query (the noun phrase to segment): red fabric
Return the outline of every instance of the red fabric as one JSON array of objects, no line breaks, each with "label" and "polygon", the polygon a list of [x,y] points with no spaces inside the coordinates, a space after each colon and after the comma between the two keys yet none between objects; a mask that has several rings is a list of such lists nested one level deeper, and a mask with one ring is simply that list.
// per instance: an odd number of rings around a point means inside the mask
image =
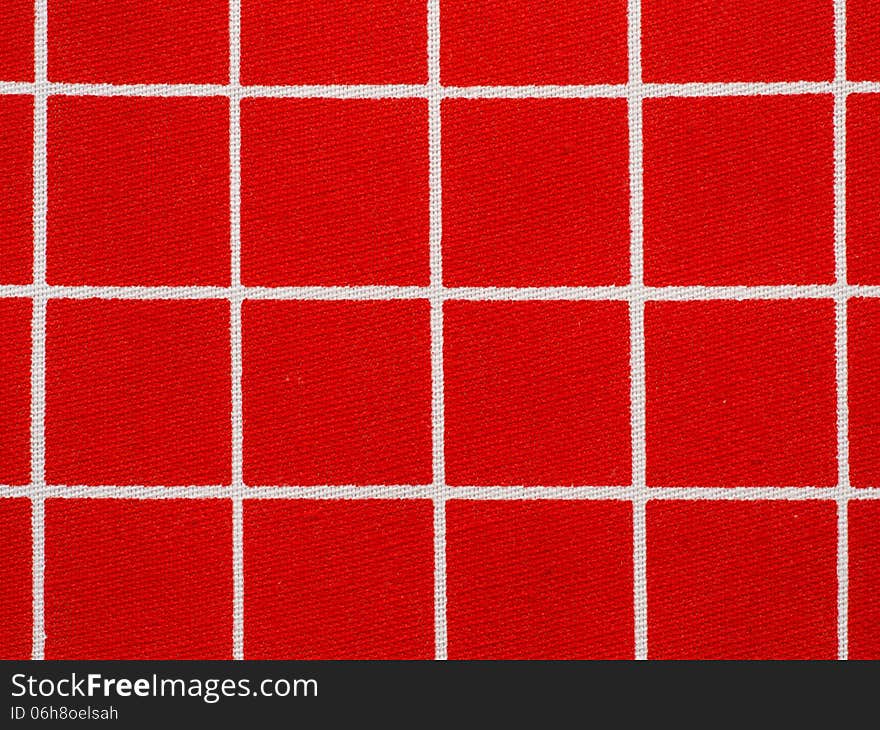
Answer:
[{"label": "red fabric", "polygon": [[742,285],[831,283],[834,279],[833,116],[833,99],[829,96],[748,97],[647,99],[644,105],[645,279],[649,285]]},{"label": "red fabric", "polygon": [[624,83],[627,77],[627,0],[556,0],[552,2],[498,2],[494,0],[440,0],[440,13],[442,18],[441,79],[444,84],[455,86],[486,85],[571,84]]},{"label": "red fabric", "polygon": [[46,659],[231,659],[232,583],[231,504],[218,500],[122,500],[60,499],[46,501],[46,562],[45,583]]},{"label": "red fabric", "polygon": [[629,279],[629,187],[627,109],[624,100],[449,100],[443,102],[443,282],[450,286],[551,286],[621,284]]},{"label": "red fabric", "polygon": [[880,295],[880,12],[877,0],[239,0],[1,0],[0,5],[0,658],[834,658],[880,658]]},{"label": "red fabric", "polygon": [[428,284],[428,182],[427,105],[424,100],[336,100],[247,99],[242,105],[242,280],[246,285],[271,286],[314,285]]},{"label": "red fabric", "polygon": [[30,400],[31,302],[25,299],[0,299],[0,401],[2,408],[0,419],[0,483],[11,484],[27,484],[30,479]]},{"label": "red fabric", "polygon": [[632,659],[633,609],[632,510],[630,504],[619,502],[499,502],[451,500],[447,505],[447,562],[449,613],[449,658],[453,659]]},{"label": "red fabric", "polygon": [[831,486],[837,482],[836,390],[834,348],[834,310],[831,301],[799,301],[705,302],[649,302],[645,314],[647,408],[647,478],[649,486]]},{"label": "red fabric", "polygon": [[247,503],[245,510],[245,580],[249,588],[245,598],[245,657],[255,659],[432,659],[434,650],[432,503],[420,500],[392,501],[283,501],[269,500]]},{"label": "red fabric", "polygon": [[447,481],[454,485],[611,485],[629,482],[631,466],[630,438],[628,321],[625,302],[448,302],[444,308],[445,440]]},{"label": "red fabric", "polygon": [[855,501],[849,504],[849,523],[848,532],[849,554],[849,656],[853,659],[880,660],[880,589],[880,523],[880,503]]},{"label": "red fabric", "polygon": [[0,79],[14,81],[31,81],[34,77],[34,0],[4,0],[0,9],[0,25],[3,29],[0,39]]},{"label": "red fabric", "polygon": [[32,211],[33,201],[33,100],[29,96],[0,96],[0,192],[0,283],[11,284],[24,284],[30,282],[33,257],[32,233],[33,229]]},{"label": "red fabric", "polygon": [[32,620],[31,597],[32,593],[31,506],[28,499],[0,499],[0,535],[2,539],[2,559],[0,563],[0,660],[27,659],[31,655],[32,633]]},{"label": "red fabric", "polygon": [[228,102],[220,98],[176,99],[73,97],[53,97],[49,103],[48,179],[51,190],[48,214],[48,279],[49,283],[105,285],[222,285],[229,282],[229,139]]},{"label": "red fabric", "polygon": [[246,431],[244,435],[245,482],[252,485],[389,484],[415,484],[431,482],[430,339],[427,303],[418,302],[247,302],[244,307],[243,402]]},{"label": "red fabric", "polygon": [[874,0],[847,0],[847,65],[848,77],[855,80],[877,80],[880,76],[880,44],[876,41],[880,35],[880,10]]},{"label": "red fabric", "polygon": [[139,83],[224,83],[228,82],[229,16],[228,0],[164,0],[160,2],[105,2],[101,0],[51,0],[49,20],[49,78],[53,81],[130,84]]},{"label": "red fabric", "polygon": [[642,59],[644,80],[651,82],[717,82],[830,80],[834,74],[834,14],[832,2],[821,0],[680,0],[641,0],[642,24]]},{"label": "red fabric", "polygon": [[836,505],[832,502],[649,502],[647,509],[648,550],[647,555],[648,603],[651,617],[649,627],[649,657],[656,659],[832,659],[837,656],[836,535]]},{"label": "red fabric", "polygon": [[421,0],[355,0],[315,3],[309,0],[246,1],[242,3],[241,28],[242,62],[242,82],[248,84],[413,84],[426,82],[427,4]]},{"label": "red fabric", "polygon": [[847,270],[849,282],[857,284],[880,284],[880,247],[877,242],[880,238],[880,196],[877,191],[880,186],[880,94],[852,94],[847,101]]},{"label": "red fabric", "polygon": [[46,481],[58,484],[129,485],[222,484],[230,480],[230,447],[231,371],[228,341],[229,304],[215,301],[134,301],[63,300],[50,302],[47,315],[46,416]]},{"label": "red fabric", "polygon": [[849,408],[850,480],[857,487],[877,486],[880,482],[880,385],[880,303],[872,300],[856,299],[849,303],[849,338],[848,342]]}]

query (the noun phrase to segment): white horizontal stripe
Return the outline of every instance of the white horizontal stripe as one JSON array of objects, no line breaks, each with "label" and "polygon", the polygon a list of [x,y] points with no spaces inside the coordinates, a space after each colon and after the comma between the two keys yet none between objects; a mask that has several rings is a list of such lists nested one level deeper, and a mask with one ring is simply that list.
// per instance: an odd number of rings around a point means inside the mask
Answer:
[{"label": "white horizontal stripe", "polygon": [[[240,496],[245,500],[286,499],[432,499],[437,497],[438,489],[432,485],[363,485],[277,486],[246,487],[242,491],[228,485],[172,486],[48,485],[38,489],[45,498],[146,499],[229,499]],[[838,500],[841,496],[854,500],[880,500],[880,486],[867,488],[809,487],[789,487],[647,487],[645,492],[647,500],[728,501],[773,501]],[[632,500],[636,489],[631,486],[472,486],[447,486],[444,490],[444,499],[493,500]],[[0,498],[18,498],[32,496],[36,486],[0,485]]]}]

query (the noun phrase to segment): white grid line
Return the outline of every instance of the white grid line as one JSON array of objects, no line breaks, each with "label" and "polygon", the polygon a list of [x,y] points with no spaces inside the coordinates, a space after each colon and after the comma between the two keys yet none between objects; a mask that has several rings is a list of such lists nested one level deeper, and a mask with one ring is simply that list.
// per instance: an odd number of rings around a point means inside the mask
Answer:
[{"label": "white grid line", "polygon": [[440,77],[440,0],[427,0],[427,37],[429,140],[430,285],[428,293],[430,304],[432,395],[432,468],[433,490],[435,654],[435,659],[444,660],[448,658],[446,548],[446,479],[445,474],[444,413],[443,316],[444,292],[442,262],[442,210],[441,119],[442,91]]},{"label": "white grid line", "polygon": [[31,392],[31,487],[29,491],[32,503],[33,615],[32,658],[37,661],[44,658],[45,636],[44,586],[45,560],[45,421],[46,399],[45,386],[46,358],[46,224],[48,184],[47,175],[47,35],[48,15],[47,0],[37,0],[35,7],[35,50],[33,188],[33,264]]},{"label": "white grid line", "polygon": [[647,659],[648,643],[648,616],[646,562],[646,535],[645,514],[647,498],[645,463],[646,452],[645,411],[646,400],[645,375],[644,308],[645,304],[643,234],[643,97],[641,58],[641,0],[628,0],[628,120],[629,142],[630,226],[631,231],[629,304],[630,322],[630,402],[631,418],[633,543],[634,657],[638,660]]},{"label": "white grid line", "polygon": [[834,0],[835,22],[834,138],[835,260],[836,293],[835,302],[836,336],[837,437],[838,483],[837,517],[837,550],[838,660],[846,660],[848,656],[848,503],[849,486],[847,311],[848,304],[846,226],[846,107],[847,103],[846,64],[846,0]]},{"label": "white grid line", "polygon": [[[438,95],[442,98],[508,99],[537,98],[629,98],[629,84],[488,86],[455,87],[438,85],[435,93],[430,84],[414,85],[322,85],[242,86],[234,91],[230,85],[203,84],[105,84],[46,82],[45,93],[51,96],[112,96],[195,97],[236,95],[242,98],[323,98],[358,99],[427,98]],[[641,85],[643,97],[763,96],[768,95],[831,94],[841,83],[845,93],[880,93],[880,81],[831,81],[684,83],[645,83]],[[0,94],[33,95],[36,89],[36,83],[0,80]]]},{"label": "white grid line", "polygon": [[[848,570],[847,507],[849,500],[880,500],[880,488],[855,490],[849,486],[847,376],[847,302],[850,297],[880,298],[880,286],[850,286],[846,279],[846,99],[850,93],[880,93],[880,82],[846,81],[846,0],[835,0],[835,79],[829,82],[651,84],[641,81],[640,0],[628,0],[629,82],[611,85],[442,87],[440,80],[440,31],[439,0],[428,0],[428,84],[416,85],[350,85],[240,86],[240,0],[230,0],[230,84],[72,84],[47,81],[47,0],[37,0],[35,16],[35,83],[0,81],[0,93],[34,96],[34,285],[0,285],[0,297],[27,297],[33,300],[31,383],[31,485],[23,487],[0,484],[0,498],[29,497],[32,502],[33,560],[33,659],[44,656],[44,499],[51,498],[152,499],[229,499],[232,503],[234,605],[232,634],[234,659],[243,659],[243,501],[255,499],[431,499],[434,506],[435,658],[447,657],[445,505],[447,499],[498,500],[623,500],[633,504],[635,658],[647,658],[647,616],[645,506],[648,500],[834,500],[838,506],[838,657],[847,659]],[[642,99],[660,97],[749,96],[796,94],[834,94],[835,226],[835,282],[821,285],[647,287],[643,283]],[[833,298],[836,309],[836,344],[838,485],[834,487],[647,487],[645,475],[645,421],[644,302],[667,301]],[[240,100],[245,97],[370,99],[426,98],[429,106],[430,244],[431,278],[429,286],[291,287],[244,287],[240,271]],[[625,98],[629,103],[631,219],[630,284],[624,286],[544,287],[444,287],[442,282],[441,101],[446,98]],[[429,485],[346,485],[245,487],[242,469],[242,302],[247,299],[298,300],[428,299],[431,307],[433,482]],[[230,156],[231,286],[123,287],[59,286],[46,284],[47,128],[47,97],[57,95],[179,97],[227,96],[230,100]],[[615,486],[483,486],[449,487],[445,482],[443,435],[443,301],[452,300],[616,300],[629,302],[631,321],[631,377],[632,485]],[[144,299],[229,299],[232,373],[232,481],[230,485],[186,486],[66,486],[45,484],[45,373],[47,300],[59,298]]]},{"label": "white grid line", "polygon": [[[530,501],[535,500],[583,501],[617,500],[630,501],[641,497],[649,501],[836,501],[842,496],[839,487],[794,486],[736,487],[647,487],[643,492],[628,485],[554,486],[494,486],[466,485],[445,488],[446,500]],[[214,499],[229,500],[239,496],[243,501],[304,499],[308,500],[339,499],[357,500],[369,499],[433,500],[438,492],[433,484],[417,485],[319,485],[246,487],[243,493],[235,487],[228,485],[194,485],[172,486],[134,485],[66,485],[50,484],[41,488],[41,494],[47,499]],[[880,487],[846,489],[845,496],[848,501],[880,501]],[[29,497],[33,492],[33,485],[0,485],[0,499]]]},{"label": "white grid line", "polygon": [[810,299],[867,298],[880,298],[880,285],[824,284],[804,285],[732,286],[671,286],[657,287],[638,285],[535,287],[454,287],[377,285],[373,286],[324,286],[258,287],[239,285],[232,287],[198,286],[100,286],[22,285],[0,285],[0,298],[79,299],[190,300],[239,298],[243,300],[312,300],[323,301],[411,299],[418,300],[522,301],[527,300],[569,301],[677,301]]},{"label": "white grid line", "polygon": [[244,575],[243,556],[244,548],[243,505],[242,496],[244,491],[243,470],[242,347],[242,309],[240,216],[241,192],[240,59],[241,0],[230,0],[229,23],[230,62],[229,66],[230,110],[230,231],[231,257],[230,326],[231,355],[232,455],[232,513],[233,619],[232,632],[233,660],[244,660]]}]

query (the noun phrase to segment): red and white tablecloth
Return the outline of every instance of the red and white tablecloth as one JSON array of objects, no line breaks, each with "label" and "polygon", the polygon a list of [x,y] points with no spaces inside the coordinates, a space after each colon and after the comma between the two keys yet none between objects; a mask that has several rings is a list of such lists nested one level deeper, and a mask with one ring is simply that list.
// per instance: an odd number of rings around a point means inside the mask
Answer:
[{"label": "red and white tablecloth", "polygon": [[880,5],[872,0],[4,0],[0,9],[0,658],[880,658]]}]

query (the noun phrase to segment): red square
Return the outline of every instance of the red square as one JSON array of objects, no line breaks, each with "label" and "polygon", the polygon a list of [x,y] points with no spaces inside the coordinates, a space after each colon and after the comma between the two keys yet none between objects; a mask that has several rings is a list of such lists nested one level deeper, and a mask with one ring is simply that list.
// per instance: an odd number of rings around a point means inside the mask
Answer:
[{"label": "red square", "polygon": [[834,74],[834,8],[831,0],[689,0],[641,0],[643,78],[650,82],[739,82],[810,81],[831,80]]},{"label": "red square", "polygon": [[26,96],[0,96],[0,284],[28,284],[32,278],[33,244],[33,99]]},{"label": "red square", "polygon": [[432,479],[430,309],[426,301],[246,301],[243,308],[244,481],[252,485],[391,484],[429,483]]},{"label": "red square", "polygon": [[53,0],[49,3],[48,64],[49,79],[53,81],[127,84],[146,83],[226,83],[229,78],[229,0]]},{"label": "red square", "polygon": [[433,507],[428,500],[392,500],[358,501],[257,500],[246,502],[244,515],[245,657],[249,659],[431,659],[434,655]]},{"label": "red square", "polygon": [[653,502],[647,504],[647,578],[649,625],[648,647],[650,659],[834,659],[837,655],[836,503],[830,502],[724,502]]},{"label": "red square", "polygon": [[232,659],[232,518],[230,502],[218,500],[147,500],[49,499],[45,508],[45,654],[47,659],[130,660]]},{"label": "red square", "polygon": [[647,480],[651,486],[689,487],[830,486],[837,482],[835,326],[834,305],[830,300],[782,300],[768,301],[648,302],[645,313]]},{"label": "red square", "polygon": [[644,108],[644,238],[646,282],[651,285],[759,285],[833,283],[834,279],[834,147],[832,96],[803,96],[647,99]]},{"label": "red square", "polygon": [[533,286],[623,284],[629,280],[629,182],[627,101],[623,100],[527,99],[507,100],[452,99],[443,102],[443,266],[445,283],[454,286]]},{"label": "red square", "polygon": [[0,420],[0,484],[27,484],[30,480],[30,419],[31,397],[31,335],[32,313],[30,299],[0,299],[0,402],[2,409]]},{"label": "red square", "polygon": [[269,286],[298,285],[427,285],[429,278],[429,182],[427,102],[419,99],[350,100],[245,99],[242,104],[242,204],[242,277],[246,284]]},{"label": "red square", "polygon": [[529,85],[624,83],[627,79],[627,0],[541,0],[525,3],[498,2],[494,0],[440,0],[442,38],[441,51],[441,71],[444,84],[456,86],[485,85]]},{"label": "red square", "polygon": [[880,95],[868,95],[855,94],[847,97],[847,198],[846,202],[847,222],[847,277],[851,284],[880,284],[880,196],[877,191],[880,187]]},{"label": "red square", "polygon": [[0,498],[0,587],[0,660],[25,660],[31,658],[32,638],[32,558],[31,505],[29,500]]},{"label": "red square", "polygon": [[487,302],[451,301],[444,306],[445,465],[448,483],[455,485],[627,485],[631,472],[630,427],[629,331],[628,310],[625,302]]},{"label": "red square", "polygon": [[880,301],[869,299],[854,299],[849,302],[848,315],[848,398],[849,420],[849,463],[851,484],[860,487],[880,487]]},{"label": "red square", "polygon": [[880,80],[880,30],[880,10],[875,0],[847,0],[846,6],[847,58],[847,70],[848,78],[860,81],[876,81]]},{"label": "red square", "polygon": [[32,81],[34,77],[34,47],[35,5],[34,0],[4,0],[0,8],[0,27],[3,31],[0,35],[0,81]]},{"label": "red square", "polygon": [[106,485],[205,485],[229,483],[231,463],[231,373],[228,302],[200,301],[53,300],[49,303],[47,315],[46,414],[46,474],[48,483]]},{"label": "red square", "polygon": [[856,660],[880,660],[880,503],[873,501],[851,501],[848,506],[848,536],[849,558],[848,566],[849,592],[848,600],[849,638],[849,658]]},{"label": "red square", "polygon": [[453,500],[447,503],[447,581],[449,657],[455,659],[633,659],[634,645],[632,509],[627,502],[524,501],[506,502]]},{"label": "red square", "polygon": [[241,21],[241,77],[244,84],[423,84],[427,78],[427,4],[422,0],[354,0],[323,2],[311,0],[242,0]]},{"label": "red square", "polygon": [[48,276],[50,283],[80,285],[222,285],[230,282],[229,179],[229,130],[228,101],[220,98],[60,97],[49,100],[48,161]]}]

